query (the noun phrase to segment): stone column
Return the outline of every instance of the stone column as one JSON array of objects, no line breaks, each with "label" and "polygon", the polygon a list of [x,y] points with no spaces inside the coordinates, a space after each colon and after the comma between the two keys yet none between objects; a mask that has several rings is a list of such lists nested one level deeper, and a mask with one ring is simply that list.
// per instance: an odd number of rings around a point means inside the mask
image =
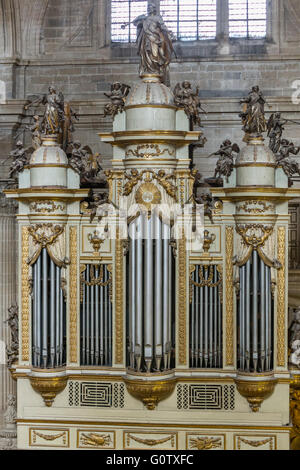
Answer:
[{"label": "stone column", "polygon": [[0,360],[0,429],[3,424],[3,414],[7,407],[7,399],[9,394],[16,394],[16,388],[15,383],[11,377],[6,365],[3,360],[3,355],[6,361],[5,349],[6,344],[10,345],[10,331],[8,326],[3,322],[7,319],[8,313],[8,309],[12,304],[16,303],[17,295],[17,227],[15,214],[16,212],[16,203],[10,200],[6,199],[1,190],[5,187],[6,183],[0,179]]}]

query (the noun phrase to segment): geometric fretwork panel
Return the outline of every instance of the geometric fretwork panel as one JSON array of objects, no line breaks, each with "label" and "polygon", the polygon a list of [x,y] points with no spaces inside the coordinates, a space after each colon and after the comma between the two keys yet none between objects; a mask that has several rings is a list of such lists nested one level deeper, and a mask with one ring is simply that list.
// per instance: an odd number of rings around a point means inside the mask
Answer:
[{"label": "geometric fretwork panel", "polygon": [[124,408],[124,384],[115,383],[87,382],[79,382],[71,381],[69,384],[69,406],[91,407],[108,408]]},{"label": "geometric fretwork panel", "polygon": [[231,410],[235,409],[235,387],[232,385],[204,385],[192,384],[190,385],[186,384],[182,385],[180,383],[177,387],[177,409],[192,410],[198,409],[205,410]]}]

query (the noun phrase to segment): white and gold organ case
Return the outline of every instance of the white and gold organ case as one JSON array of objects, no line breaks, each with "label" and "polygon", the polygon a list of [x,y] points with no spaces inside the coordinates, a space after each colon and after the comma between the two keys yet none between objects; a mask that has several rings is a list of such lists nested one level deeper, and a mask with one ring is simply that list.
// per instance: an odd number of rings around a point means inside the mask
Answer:
[{"label": "white and gold organ case", "polygon": [[[11,368],[18,385],[18,409],[17,413],[18,447],[22,449],[61,449],[272,450],[289,449],[291,427],[289,405],[290,374],[287,363],[287,273],[288,200],[299,195],[289,188],[284,173],[275,167],[274,155],[265,147],[262,139],[250,139],[238,156],[233,173],[223,188],[212,188],[211,215],[204,217],[204,231],[200,226],[195,205],[191,205],[194,177],[190,169],[189,145],[198,142],[202,133],[189,130],[189,121],[184,111],[175,107],[173,94],[156,76],[145,75],[127,97],[125,111],[115,116],[112,133],[99,135],[102,140],[113,145],[112,169],[106,172],[109,188],[108,207],[99,206],[97,215],[91,223],[87,189],[80,189],[79,176],[69,167],[67,158],[53,137],[45,136],[42,146],[33,153],[29,165],[19,177],[19,189],[6,191],[6,196],[19,200],[19,273],[20,339],[19,362]],[[186,221],[190,216],[192,229],[187,228]],[[200,235],[190,242],[191,233]]]}]

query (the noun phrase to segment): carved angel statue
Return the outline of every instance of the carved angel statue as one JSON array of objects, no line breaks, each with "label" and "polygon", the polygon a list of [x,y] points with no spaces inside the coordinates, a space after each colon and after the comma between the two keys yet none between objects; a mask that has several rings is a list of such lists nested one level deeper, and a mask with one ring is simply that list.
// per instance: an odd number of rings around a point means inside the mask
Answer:
[{"label": "carved angel statue", "polygon": [[111,85],[111,92],[103,94],[108,97],[112,101],[104,106],[104,116],[105,118],[108,114],[114,118],[119,112],[122,113],[124,109],[126,98],[128,95],[131,88],[129,85],[123,84],[116,82]]},{"label": "carved angel statue", "polygon": [[8,397],[6,410],[4,414],[4,420],[7,428],[8,427],[14,427],[15,425],[16,420],[17,416],[16,403],[16,398],[13,394],[9,394]]},{"label": "carved angel statue", "polygon": [[61,92],[57,93],[54,87],[50,86],[48,90],[48,94],[46,94],[41,98],[39,97],[25,106],[25,111],[31,107],[36,107],[41,104],[45,105],[45,110],[43,118],[41,125],[41,130],[43,134],[48,135],[53,135],[57,134],[62,133],[63,120],[65,120],[64,102],[64,97]]},{"label": "carved angel statue", "polygon": [[[154,74],[158,76],[165,82],[170,62],[174,51],[172,42],[174,39],[174,35],[166,26],[162,17],[157,13],[157,9],[155,3],[148,3],[148,14],[139,16],[132,21],[133,25],[137,27],[137,36],[138,54],[141,58],[140,63],[140,76],[147,74]],[[125,24],[121,26],[123,29],[129,24]]]},{"label": "carved angel statue", "polygon": [[290,347],[296,340],[300,340],[300,308],[296,308],[298,309],[294,310],[292,316],[289,329],[289,343]]},{"label": "carved angel statue", "polygon": [[73,140],[74,124],[73,118],[75,118],[79,122],[79,118],[76,112],[71,107],[69,102],[64,101],[64,106],[63,104],[64,112],[64,118],[62,121],[61,142],[63,150],[66,152],[68,147],[72,142]]},{"label": "carved angel statue", "polygon": [[282,168],[285,174],[290,178],[296,174],[300,175],[300,169],[299,165],[296,161],[289,158],[289,154],[298,155],[300,151],[300,147],[295,147],[294,143],[291,142],[286,139],[282,139],[280,142],[280,149],[279,154],[275,155],[276,159],[277,166]]},{"label": "carved angel statue", "polygon": [[[22,141],[19,140],[16,144],[16,149],[10,152],[8,159],[12,157],[13,161],[10,167],[9,172],[9,178],[11,178],[17,180],[17,174],[23,171],[25,166],[29,163],[30,155],[31,151],[35,150],[32,147],[24,148]],[[5,163],[6,159],[5,161],[2,163]]]},{"label": "carved angel statue", "polygon": [[228,139],[221,144],[220,149],[216,152],[209,156],[219,156],[219,158],[216,165],[214,177],[215,179],[219,174],[219,177],[225,176],[227,179],[227,181],[233,170],[234,162],[234,157],[233,153],[239,154],[240,148],[236,143],[232,144],[230,140]]},{"label": "carved angel statue", "polygon": [[289,360],[290,364],[297,366],[299,369],[300,367],[300,340],[295,340],[291,345],[291,353],[289,357]]},{"label": "carved angel statue", "polygon": [[142,180],[142,173],[140,174],[138,170],[134,169],[131,169],[130,174],[126,174],[125,172],[125,178],[128,179],[124,187],[123,195],[126,196],[130,195],[132,191],[132,190],[136,185],[138,182]]},{"label": "carved angel statue", "polygon": [[174,98],[175,104],[179,107],[184,108],[187,115],[190,119],[193,125],[197,125],[201,128],[201,124],[200,111],[206,113],[204,109],[202,108],[201,103],[199,96],[199,87],[196,87],[195,91],[193,90],[190,82],[186,80],[181,83],[177,83],[174,90]]},{"label": "carved angel statue", "polygon": [[269,144],[269,148],[276,154],[279,150],[280,148],[280,144],[284,128],[283,126],[289,121],[287,120],[281,120],[281,113],[277,112],[277,113],[271,115],[269,119],[267,124],[268,134],[267,134],[270,140]]},{"label": "carved angel statue", "polygon": [[15,136],[15,140],[19,139],[19,138],[25,131],[29,131],[31,133],[32,137],[32,146],[34,150],[35,150],[40,147],[42,142],[41,139],[41,125],[40,118],[37,114],[32,117],[32,122],[23,129]]},{"label": "carved angel statue", "polygon": [[7,366],[10,367],[18,359],[19,349],[19,341],[18,336],[19,332],[18,323],[18,305],[12,305],[8,310],[9,314],[8,319],[3,323],[8,323],[10,328],[11,336],[11,341],[10,348],[8,345],[6,349],[7,357]]},{"label": "carved angel statue", "polygon": [[243,129],[247,135],[260,136],[263,131],[264,133],[267,129],[267,123],[266,123],[264,107],[266,103],[263,95],[258,86],[254,86],[246,98],[241,99],[239,103],[244,104],[243,112],[239,115],[242,119],[243,125]]},{"label": "carved angel statue", "polygon": [[85,160],[87,156],[87,151],[84,149],[79,141],[74,141],[76,142],[71,143],[67,151],[67,153],[69,164],[73,169],[74,171],[80,175],[82,174],[82,173],[85,169]]}]

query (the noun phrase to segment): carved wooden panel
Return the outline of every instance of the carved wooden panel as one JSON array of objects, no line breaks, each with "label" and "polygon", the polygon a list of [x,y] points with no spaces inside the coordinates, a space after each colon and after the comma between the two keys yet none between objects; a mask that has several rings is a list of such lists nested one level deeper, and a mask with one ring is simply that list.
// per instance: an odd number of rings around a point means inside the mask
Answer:
[{"label": "carved wooden panel", "polygon": [[69,430],[60,428],[56,429],[50,428],[52,429],[46,428],[29,428],[29,446],[50,447],[62,447],[69,448]]},{"label": "carved wooden panel", "polygon": [[177,437],[177,433],[169,432],[171,433],[161,432],[133,432],[127,431],[123,433],[123,449],[139,449],[172,450],[176,450],[178,446]]},{"label": "carved wooden panel", "polygon": [[115,449],[115,431],[86,429],[77,429],[77,448],[111,449]]},{"label": "carved wooden panel", "polygon": [[277,437],[274,435],[234,435],[234,450],[264,450],[262,451],[269,450],[277,450]]},{"label": "carved wooden panel", "polygon": [[226,450],[226,437],[224,434],[196,433],[186,433],[186,449],[195,451],[198,450]]}]

